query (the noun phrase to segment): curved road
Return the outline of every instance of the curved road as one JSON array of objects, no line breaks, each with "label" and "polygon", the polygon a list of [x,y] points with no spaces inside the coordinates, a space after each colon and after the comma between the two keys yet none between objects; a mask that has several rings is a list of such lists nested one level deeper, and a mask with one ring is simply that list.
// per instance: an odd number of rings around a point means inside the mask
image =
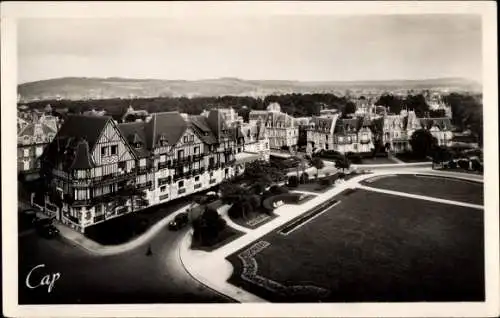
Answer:
[{"label": "curved road", "polygon": [[[186,231],[172,232],[165,228],[147,242],[133,250],[116,255],[106,256],[95,256],[78,247],[74,247],[62,239],[48,240],[39,237],[34,232],[19,236],[19,304],[105,304],[128,303],[190,303],[229,302],[230,300],[205,287],[192,278],[184,269],[179,259],[178,246]],[[25,278],[32,268],[43,263],[45,268],[37,268],[30,277],[31,285],[36,285],[44,275],[59,272],[60,276],[50,294],[44,285],[31,290],[26,287]],[[148,243],[151,243],[153,255],[146,256]]]}]

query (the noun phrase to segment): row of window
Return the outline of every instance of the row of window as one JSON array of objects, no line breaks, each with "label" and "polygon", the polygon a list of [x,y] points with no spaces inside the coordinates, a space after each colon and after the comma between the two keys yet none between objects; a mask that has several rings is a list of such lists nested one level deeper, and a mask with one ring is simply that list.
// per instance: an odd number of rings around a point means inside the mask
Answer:
[{"label": "row of window", "polygon": [[101,147],[101,156],[104,156],[102,157],[117,155],[118,153],[118,146],[116,145],[113,145],[109,146],[105,146]]}]

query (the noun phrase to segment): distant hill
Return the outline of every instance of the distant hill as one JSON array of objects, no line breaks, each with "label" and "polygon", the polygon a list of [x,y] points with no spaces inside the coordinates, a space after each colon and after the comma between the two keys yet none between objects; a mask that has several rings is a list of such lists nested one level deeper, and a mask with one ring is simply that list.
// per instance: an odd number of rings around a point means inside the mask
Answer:
[{"label": "distant hill", "polygon": [[239,96],[264,96],[272,94],[303,93],[336,93],[347,89],[354,90],[364,89],[369,90],[396,90],[419,89],[444,89],[458,91],[467,91],[480,92],[482,88],[480,84],[470,80],[459,78],[447,78],[416,80],[366,81],[345,81],[309,82],[277,80],[246,80],[235,78],[222,78],[190,81],[182,80],[136,79],[118,78],[114,77],[103,78],[66,77],[19,84],[18,91],[22,101],[57,99],[67,99],[71,100],[143,97],[167,97],[222,96],[226,95]]}]

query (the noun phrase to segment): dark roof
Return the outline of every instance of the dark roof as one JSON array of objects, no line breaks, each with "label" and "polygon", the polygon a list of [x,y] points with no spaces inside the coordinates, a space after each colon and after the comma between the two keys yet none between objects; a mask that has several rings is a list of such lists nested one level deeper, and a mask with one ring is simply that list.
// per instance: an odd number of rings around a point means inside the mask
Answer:
[{"label": "dark roof", "polygon": [[131,123],[124,123],[118,124],[118,128],[125,139],[130,145],[136,156],[141,158],[149,156],[150,153],[147,147],[148,143],[146,136],[146,123],[142,122],[133,122]]},{"label": "dark roof", "polygon": [[341,118],[337,120],[335,127],[334,133],[342,134],[346,134],[350,129],[351,131],[352,132],[357,132],[361,126],[360,124],[362,123],[360,119],[356,118]]},{"label": "dark roof", "polygon": [[90,152],[92,151],[108,121],[112,118],[108,116],[73,115],[69,115],[64,122],[59,131],[56,138],[58,137],[62,138],[63,137],[83,138],[87,140]]},{"label": "dark roof", "polygon": [[147,147],[148,149],[152,149],[157,144],[159,140],[164,139],[167,144],[172,145],[176,144],[181,136],[183,135],[188,126],[186,120],[181,116],[179,112],[165,112],[161,113],[157,113],[153,114],[151,120],[147,123],[145,133],[146,131]]},{"label": "dark roof", "polygon": [[76,150],[76,151],[73,162],[69,167],[70,171],[72,169],[88,169],[94,167],[94,163],[90,155],[89,150],[89,146],[87,142],[88,141],[82,140],[78,143]]},{"label": "dark roof", "polygon": [[[92,163],[90,157],[90,153],[93,149],[106,125],[111,118],[107,116],[100,116],[70,115],[64,122],[54,139],[45,149],[41,157],[41,161],[50,163],[53,167],[58,167],[64,171],[68,171],[76,166],[81,166],[85,167]],[[84,139],[86,146],[79,146]],[[88,154],[84,155],[81,153],[86,150]]]},{"label": "dark roof", "polygon": [[428,129],[432,128],[433,126],[437,126],[439,129],[444,130],[451,130],[452,126],[451,124],[451,120],[448,118],[420,118],[420,121],[423,128]]},{"label": "dark roof", "polygon": [[208,120],[205,116],[197,115],[193,116],[189,116],[190,120],[191,127],[193,130],[202,141],[208,144],[213,144],[217,143],[217,140],[214,134],[210,128],[207,120]]}]

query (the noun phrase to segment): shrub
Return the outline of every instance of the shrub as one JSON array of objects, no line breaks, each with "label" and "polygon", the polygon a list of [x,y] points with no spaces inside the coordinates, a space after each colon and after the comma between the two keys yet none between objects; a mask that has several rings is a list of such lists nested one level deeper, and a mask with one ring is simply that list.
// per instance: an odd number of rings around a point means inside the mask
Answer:
[{"label": "shrub", "polygon": [[287,193],[289,192],[287,188],[283,186],[284,187],[281,187],[277,185],[274,185],[270,187],[269,192],[275,195],[278,194],[282,194]]},{"label": "shrub", "polygon": [[333,182],[331,178],[324,178],[326,179],[321,179],[320,181],[320,185],[325,186],[329,186],[333,184]]},{"label": "shrub", "polygon": [[482,169],[482,165],[480,161],[476,159],[475,159],[471,160],[471,162],[472,170],[476,171],[480,171],[481,173]]},{"label": "shrub", "polygon": [[457,167],[457,163],[455,161],[451,160],[448,164],[448,167],[451,169],[456,169]]},{"label": "shrub", "polygon": [[295,176],[290,176],[288,180],[288,186],[293,187],[297,187],[299,183],[299,181],[297,177]]},{"label": "shrub", "polygon": [[470,169],[469,168],[469,161],[467,160],[459,160],[458,162],[458,166],[463,169],[466,170]]}]

